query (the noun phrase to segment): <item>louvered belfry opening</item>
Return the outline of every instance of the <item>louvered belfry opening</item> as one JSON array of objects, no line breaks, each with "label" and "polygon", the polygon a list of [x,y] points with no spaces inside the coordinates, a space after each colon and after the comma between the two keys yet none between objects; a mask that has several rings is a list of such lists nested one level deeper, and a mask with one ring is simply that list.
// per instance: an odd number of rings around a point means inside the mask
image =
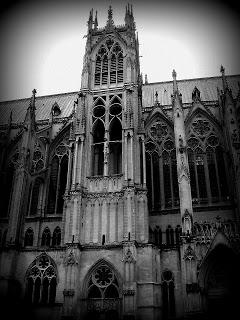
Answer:
[{"label": "louvered belfry opening", "polygon": [[104,44],[103,43],[97,53],[95,63],[95,71],[94,82],[95,86],[116,85],[123,82],[123,52],[118,42],[114,42],[113,38],[108,38]]}]

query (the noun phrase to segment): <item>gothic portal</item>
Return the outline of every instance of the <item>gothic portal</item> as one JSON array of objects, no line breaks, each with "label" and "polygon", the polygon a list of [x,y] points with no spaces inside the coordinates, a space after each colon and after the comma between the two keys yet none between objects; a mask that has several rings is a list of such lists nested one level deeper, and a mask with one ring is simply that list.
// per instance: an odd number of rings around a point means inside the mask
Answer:
[{"label": "gothic portal", "polygon": [[132,7],[127,6],[124,25],[115,26],[110,6],[106,26],[99,29],[97,16],[90,12],[83,65],[81,87],[78,92],[39,97],[34,89],[31,98],[0,103],[1,190],[0,213],[0,289],[2,305],[9,317],[16,311],[15,317],[21,315],[28,319],[143,319],[218,319],[222,316],[228,317],[237,310],[237,294],[239,286],[240,146],[240,93],[238,83],[240,76],[226,76],[223,66],[219,77],[183,80],[178,81],[176,71],[172,73],[173,81],[154,83],[143,82],[139,61],[139,47]]}]

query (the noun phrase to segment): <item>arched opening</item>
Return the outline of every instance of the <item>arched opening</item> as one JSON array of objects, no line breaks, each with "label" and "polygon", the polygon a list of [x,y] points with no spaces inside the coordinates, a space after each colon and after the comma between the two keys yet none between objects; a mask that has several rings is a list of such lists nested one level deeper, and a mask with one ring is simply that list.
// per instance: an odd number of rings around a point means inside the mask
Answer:
[{"label": "arched opening", "polygon": [[49,247],[51,242],[51,233],[48,227],[46,227],[43,232],[42,235],[41,246],[45,246]]},{"label": "arched opening", "polygon": [[165,270],[162,274],[162,300],[163,304],[162,313],[162,317],[164,320],[173,319],[175,318],[175,305],[174,280],[173,273],[169,270]]},{"label": "arched opening", "polygon": [[120,120],[115,117],[111,122],[109,130],[109,174],[118,174],[122,172],[122,128]]},{"label": "arched opening", "polygon": [[53,232],[52,242],[52,246],[60,246],[61,242],[61,229],[58,227],[56,227]]},{"label": "arched opening", "polygon": [[32,187],[31,194],[31,201],[29,209],[29,215],[36,215],[38,213],[39,201],[40,203],[41,188],[43,183],[41,178],[36,178]]},{"label": "arched opening", "polygon": [[33,230],[30,228],[28,228],[25,233],[24,244],[24,246],[33,246],[34,234]]},{"label": "arched opening", "polygon": [[103,175],[104,159],[104,140],[105,130],[103,122],[101,120],[97,120],[94,125],[93,130],[93,136],[92,155],[92,175]]},{"label": "arched opening", "polygon": [[55,266],[53,262],[50,257],[45,254],[43,254],[36,258],[29,268],[26,275],[26,301],[31,304],[53,304],[55,301],[57,281],[57,274]]},{"label": "arched opening", "polygon": [[225,319],[234,319],[239,309],[238,307],[239,301],[239,287],[240,283],[239,268],[240,267],[239,260],[230,249],[223,245],[218,245],[209,256],[205,262],[204,269],[204,286],[203,295],[205,304],[204,308],[208,319],[214,320]]},{"label": "arched opening", "polygon": [[88,279],[87,284],[87,319],[100,319],[104,320],[111,319],[117,320],[120,316],[120,302],[119,283],[115,273],[112,269],[108,264],[103,262],[98,265],[93,271]]}]

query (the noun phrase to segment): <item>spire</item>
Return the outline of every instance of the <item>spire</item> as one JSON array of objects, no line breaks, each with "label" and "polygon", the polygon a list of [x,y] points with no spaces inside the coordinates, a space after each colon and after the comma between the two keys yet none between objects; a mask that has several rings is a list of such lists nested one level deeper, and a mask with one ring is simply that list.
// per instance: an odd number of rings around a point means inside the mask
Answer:
[{"label": "spire", "polygon": [[98,26],[98,20],[97,16],[97,12],[96,10],[95,17],[94,26],[94,30],[97,30]]},{"label": "spire", "polygon": [[226,89],[228,89],[228,86],[225,74],[225,69],[221,64],[220,71],[222,75],[223,90],[225,93]]},{"label": "spire", "polygon": [[159,105],[158,94],[157,90],[155,93],[155,105]]},{"label": "spire", "polygon": [[93,20],[93,9],[91,9],[89,14],[88,27],[88,31],[92,30]]},{"label": "spire", "polygon": [[107,27],[112,27],[114,24],[112,10],[112,8],[110,4],[108,11],[108,14]]},{"label": "spire", "polygon": [[145,84],[148,84],[148,81],[147,74],[145,74]]},{"label": "spire", "polygon": [[32,91],[32,95],[30,101],[29,107],[28,107],[25,119],[25,123],[28,123],[30,125],[31,129],[31,130],[35,129],[36,124],[35,119],[35,114],[36,106],[35,108],[36,92],[37,92],[36,89],[33,89]]},{"label": "spire", "polygon": [[178,92],[178,90],[176,78],[177,74],[175,70],[173,69],[172,75],[173,79],[173,93]]}]

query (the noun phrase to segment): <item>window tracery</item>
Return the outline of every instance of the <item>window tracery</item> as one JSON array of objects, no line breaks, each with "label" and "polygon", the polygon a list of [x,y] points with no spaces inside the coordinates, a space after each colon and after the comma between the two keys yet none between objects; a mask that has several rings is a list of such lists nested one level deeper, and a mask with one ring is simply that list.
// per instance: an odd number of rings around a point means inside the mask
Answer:
[{"label": "window tracery", "polygon": [[32,161],[32,165],[31,169],[32,173],[38,172],[44,168],[44,156],[40,146],[38,142],[36,142],[34,148],[33,156]]},{"label": "window tracery", "polygon": [[61,229],[58,227],[56,227],[53,232],[52,242],[52,246],[60,246],[61,242]]},{"label": "window tracery", "polygon": [[188,128],[188,138],[187,142],[188,148],[188,157],[190,176],[190,180],[193,203],[195,205],[208,202],[214,202],[227,199],[229,197],[227,185],[226,172],[223,148],[217,130],[211,122],[201,114],[197,114],[195,118]]},{"label": "window tracery", "polygon": [[107,85],[111,85],[121,83],[123,82],[123,52],[121,47],[118,42],[114,42],[113,38],[108,38],[104,44],[102,44],[96,56],[95,71],[95,75],[94,82],[96,86]]},{"label": "window tracery", "polygon": [[32,264],[27,272],[26,277],[26,299],[29,303],[38,304],[53,304],[55,301],[57,281],[57,275],[55,267],[50,257],[45,254],[43,254],[36,258],[36,259]]},{"label": "window tracery", "polygon": [[48,227],[46,227],[43,232],[42,234],[41,245],[42,246],[44,246],[49,247],[51,243],[51,233]]},{"label": "window tracery", "polygon": [[109,105],[107,106],[104,99],[100,98],[96,98],[93,109],[92,118],[93,127],[92,134],[92,175],[104,175],[104,167],[105,169],[105,174],[111,175],[122,173],[122,109],[121,98],[118,96],[110,97]]},{"label": "window tracery", "polygon": [[55,151],[51,159],[50,178],[48,196],[47,210],[47,214],[62,214],[64,201],[63,197],[65,192],[67,180],[68,168],[69,151],[68,140],[66,136],[58,145],[55,149]]},{"label": "window tracery", "polygon": [[94,313],[103,312],[107,314],[114,312],[117,314],[119,307],[119,284],[115,274],[109,266],[103,263],[94,270],[88,282],[87,291],[87,308],[89,313]]},{"label": "window tracery", "polygon": [[172,208],[179,205],[179,197],[178,186],[177,171],[176,156],[175,145],[173,137],[173,132],[169,125],[162,120],[158,120],[152,123],[147,131],[147,137],[145,146],[146,152],[146,168],[147,178],[148,198],[149,210],[154,211],[168,208]]}]

